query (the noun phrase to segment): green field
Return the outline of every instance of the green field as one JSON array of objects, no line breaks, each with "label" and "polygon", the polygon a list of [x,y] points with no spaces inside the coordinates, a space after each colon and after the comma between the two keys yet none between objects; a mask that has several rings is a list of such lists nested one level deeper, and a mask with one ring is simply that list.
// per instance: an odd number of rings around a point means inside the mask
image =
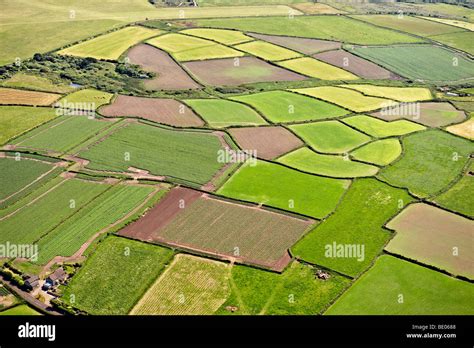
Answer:
[{"label": "green field", "polygon": [[[112,315],[127,314],[155,280],[165,266],[170,260],[173,254],[171,250],[157,246],[118,237],[110,236],[100,243],[97,248],[64,290],[62,299],[75,307],[94,315]],[[70,302],[72,297],[74,301]]]},{"label": "green field", "polygon": [[254,40],[254,38],[248,36],[238,31],[230,30],[215,29],[203,28],[193,28],[191,29],[186,29],[179,32],[182,33],[198,37],[215,41],[222,43],[226,45],[233,45],[248,41]]},{"label": "green field", "polygon": [[339,68],[312,58],[305,57],[279,62],[277,64],[283,67],[307,76],[316,78],[324,80],[352,80],[360,78],[349,72]]},{"label": "green field", "polygon": [[405,15],[401,16],[397,15],[358,15],[352,17],[378,26],[385,27],[421,36],[429,36],[442,34],[462,31],[462,29],[420,18]]},{"label": "green field", "polygon": [[357,112],[362,112],[374,110],[390,106],[396,105],[395,102],[388,99],[366,96],[357,91],[344,88],[329,86],[322,87],[318,87],[299,89],[295,89],[291,91],[310,96],[330,102],[351,110]]},{"label": "green field", "polygon": [[474,309],[470,305],[474,296],[474,286],[468,283],[412,263],[385,255],[379,258],[372,269],[364,275],[328,309],[325,314],[332,315],[445,315],[474,315]]},{"label": "green field", "polygon": [[406,187],[414,194],[424,197],[432,195],[447,187],[461,172],[474,148],[471,142],[449,134],[439,130],[430,130],[418,133],[404,137],[402,141],[404,152],[403,157],[398,161],[392,165],[383,169],[379,174],[380,178],[396,186]]},{"label": "green field", "polygon": [[346,84],[339,86],[356,90],[366,95],[391,99],[402,102],[410,102],[431,100],[432,96],[431,92],[428,88],[410,87],[393,87],[381,86],[358,84]]},{"label": "green field", "polygon": [[[443,207],[456,211],[469,216],[474,217],[474,194],[473,190],[474,184],[474,176],[465,174],[451,187],[440,195],[435,198],[434,201]],[[470,171],[474,170],[474,162],[471,162]]]},{"label": "green field", "polygon": [[339,16],[326,15],[324,16],[304,16],[286,19],[279,17],[227,19],[204,19],[195,21],[197,26],[234,29],[246,32],[252,32],[266,34],[294,36],[340,41],[357,44],[366,44],[370,45],[381,44],[408,43],[423,42],[421,39],[405,34],[382,28],[378,28],[366,23],[345,17]]},{"label": "green field", "polygon": [[174,56],[177,61],[185,61],[200,60],[220,58],[239,57],[245,54],[231,48],[205,39],[179,34],[171,33],[147,41],[149,44],[166,51]]},{"label": "green field", "polygon": [[267,118],[271,121],[276,123],[281,122],[291,122],[317,120],[322,119],[338,117],[347,114],[346,111],[334,105],[312,98],[285,91],[269,91],[248,95],[238,96],[231,99],[246,103],[252,106],[262,113]]},{"label": "green field", "polygon": [[452,47],[466,52],[474,56],[474,33],[470,31],[465,32],[461,32],[448,34],[444,34],[431,37],[430,39],[440,42],[444,44]]},{"label": "green field", "polygon": [[217,311],[221,305],[225,302],[230,292],[229,276],[230,274],[230,266],[225,263],[183,254],[179,254],[152,286],[151,286],[129,314],[134,315],[210,315]]},{"label": "green field", "polygon": [[4,144],[9,140],[56,117],[55,111],[50,108],[29,107],[19,106],[2,106],[0,109],[0,144]]},{"label": "green field", "polygon": [[147,28],[139,26],[130,26],[95,38],[64,49],[58,52],[59,54],[83,57],[92,57],[97,59],[116,60],[130,47],[144,40],[162,33],[162,31]]},{"label": "green field", "polygon": [[342,120],[345,123],[357,129],[374,137],[383,138],[385,137],[398,136],[420,131],[427,128],[416,123],[405,120],[398,120],[389,122],[365,115],[356,115],[358,116],[349,117]]},{"label": "green field", "polygon": [[130,167],[149,170],[152,174],[169,176],[201,184],[207,183],[224,164],[218,162],[218,150],[222,148],[218,137],[205,132],[178,131],[142,124],[131,124],[126,127],[119,129],[104,141],[80,153],[80,156],[92,162],[88,164],[88,168],[99,170],[126,171]]},{"label": "green field", "polygon": [[42,264],[46,263],[56,256],[71,256],[96,233],[119,220],[123,218],[136,207],[146,200],[146,197],[153,192],[153,187],[145,187],[125,185],[114,185],[87,205],[73,216],[60,224],[44,237],[37,242],[40,251],[37,263]]},{"label": "green field", "polygon": [[308,123],[290,126],[290,129],[300,137],[310,146],[319,152],[332,153],[345,153],[352,149],[370,141],[370,137],[355,130],[337,121],[321,121],[323,122]]},{"label": "green field", "polygon": [[41,315],[40,313],[28,306],[24,304],[22,304],[6,310],[2,311],[0,311],[0,316],[34,316]]},{"label": "green field", "polygon": [[[15,213],[7,218],[0,221],[0,229],[2,231],[0,238],[1,242],[9,241],[12,243],[32,243],[47,233],[64,220],[74,215],[89,202],[102,192],[107,189],[108,185],[95,183],[74,179],[67,180],[45,195],[31,205],[26,205]],[[19,229],[23,233],[18,233]]]},{"label": "green field", "polygon": [[191,99],[183,101],[187,104],[198,114],[212,127],[217,128],[222,128],[230,126],[246,126],[267,124],[267,122],[254,110],[242,104],[226,100],[216,99]]},{"label": "green field", "polygon": [[[407,46],[364,47],[354,47],[351,52],[376,63],[402,76],[412,79],[417,79],[429,81],[454,81],[472,78],[472,72],[474,68],[474,63],[461,55],[440,47],[429,45],[405,45]],[[425,63],[430,61],[430,65]]]},{"label": "green field", "polygon": [[[374,179],[359,179],[352,184],[335,213],[321,223],[294,246],[291,250],[293,255],[305,261],[323,266],[351,276],[356,276],[369,267],[374,259],[382,250],[385,244],[391,236],[391,232],[382,228],[383,224],[398,212],[401,208],[413,199],[403,190],[391,187]],[[334,253],[333,243],[338,247],[354,246],[359,252],[345,252],[341,255]]]},{"label": "green field", "polygon": [[294,58],[301,57],[301,54],[290,50],[267,42],[261,41],[254,41],[246,43],[244,43],[233,47],[243,51],[255,56],[266,60],[275,61]]},{"label": "green field", "polygon": [[42,175],[52,169],[52,165],[44,162],[22,159],[18,161],[13,158],[0,158],[0,177],[2,184],[0,188],[0,203],[17,192],[24,189],[31,184]]},{"label": "green field", "polygon": [[389,138],[387,139],[379,140],[372,142],[357,149],[351,153],[352,157],[357,160],[370,163],[377,165],[384,166],[389,164],[399,157],[402,152],[402,148],[398,139],[394,138]]},{"label": "green field", "polygon": [[319,314],[329,302],[338,296],[348,284],[348,279],[332,273],[330,279],[323,281],[315,277],[315,270],[311,267],[294,261],[282,274],[263,271],[243,266],[232,266],[231,277],[232,293],[217,314],[231,314],[225,307],[234,306],[239,309],[233,315],[312,315]]},{"label": "green field", "polygon": [[317,218],[321,218],[332,212],[348,185],[348,181],[319,177],[298,172],[279,165],[262,161],[258,161],[256,165],[252,167],[248,162],[243,166],[218,190],[219,194],[229,197],[249,201],[308,215]]},{"label": "green field", "polygon": [[97,134],[106,128],[111,126],[115,123],[106,121],[99,121],[95,119],[90,119],[86,116],[62,116],[57,119],[54,128],[49,124],[44,125],[43,127],[39,128],[32,132],[26,134],[22,137],[16,139],[11,143],[20,148],[29,148],[62,153],[66,152],[89,138]]},{"label": "green field", "polygon": [[59,93],[68,93],[74,91],[75,88],[63,83],[64,82],[58,83],[53,81],[43,76],[27,74],[27,73],[18,72],[10,78],[1,83],[1,86],[17,88],[21,88],[46,92]]},{"label": "green field", "polygon": [[370,165],[353,161],[343,156],[335,155],[329,155],[319,154],[307,148],[301,148],[287,154],[279,158],[278,162],[282,163],[294,168],[310,173],[339,178],[345,178],[362,177],[375,175],[378,171],[377,167]]}]

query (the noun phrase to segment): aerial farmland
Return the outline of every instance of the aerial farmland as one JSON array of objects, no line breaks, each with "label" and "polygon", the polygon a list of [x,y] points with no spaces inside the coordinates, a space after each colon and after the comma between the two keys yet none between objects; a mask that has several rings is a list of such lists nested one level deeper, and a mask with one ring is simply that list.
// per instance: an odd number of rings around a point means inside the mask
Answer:
[{"label": "aerial farmland", "polygon": [[130,0],[33,2],[2,0],[0,45],[0,315],[118,316],[248,316],[433,315],[474,316],[474,7],[464,4],[350,2],[276,1],[162,1]]}]

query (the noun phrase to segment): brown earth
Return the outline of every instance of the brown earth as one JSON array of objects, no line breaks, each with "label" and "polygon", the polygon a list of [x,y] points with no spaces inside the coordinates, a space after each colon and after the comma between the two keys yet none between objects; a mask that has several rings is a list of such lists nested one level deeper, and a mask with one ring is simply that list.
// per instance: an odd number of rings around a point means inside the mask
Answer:
[{"label": "brown earth", "polygon": [[[145,241],[162,244],[185,250],[226,260],[255,265],[278,271],[283,270],[292,259],[288,256],[288,250],[305,232],[314,221],[300,219],[270,211],[254,206],[249,206],[215,198],[206,194],[188,189],[174,189],[141,219],[121,230],[118,234]],[[185,208],[181,210],[178,204],[181,198],[185,199]]]},{"label": "brown earth", "polygon": [[249,33],[248,35],[258,39],[266,41],[308,55],[324,51],[333,50],[341,48],[341,44],[340,42],[315,39],[281,36],[260,34],[254,33]]},{"label": "brown earth", "polygon": [[50,105],[62,96],[59,94],[40,92],[8,88],[0,88],[0,104],[7,105],[21,105],[42,106],[46,106]]},{"label": "brown earth", "polygon": [[195,126],[201,126],[205,124],[189,107],[173,99],[148,98],[119,95],[112,104],[104,106],[100,109],[100,113],[105,116],[109,116],[113,117],[120,116],[127,116],[138,117],[152,121],[169,125],[182,127]]},{"label": "brown earth", "polygon": [[203,194],[201,192],[181,187],[174,188],[140,219],[127,226],[117,234],[146,241],[153,241],[156,233],[170,223],[177,214],[184,208],[179,207],[183,203],[185,208],[191,204]]},{"label": "brown earth", "polygon": [[[242,57],[238,58],[231,58],[189,62],[183,64],[188,71],[200,81],[207,85],[220,86],[230,86],[251,83],[277,81],[296,81],[308,79],[306,77],[290,71],[272,65],[262,60],[252,57]],[[237,61],[239,65],[235,65]]]},{"label": "brown earth", "polygon": [[200,85],[193,80],[168,54],[152,46],[145,44],[139,44],[128,51],[128,57],[131,63],[139,65],[146,71],[152,72],[156,73],[156,77],[150,80],[144,82],[145,87],[150,90],[169,90],[192,89],[200,88]]},{"label": "brown earth", "polygon": [[431,127],[439,127],[454,123],[458,123],[464,120],[466,117],[463,111],[458,111],[452,104],[445,102],[428,102],[424,103],[418,103],[420,112],[419,115],[415,115],[408,110],[404,104],[397,105],[383,112],[379,111],[371,114],[383,120],[389,121],[401,119],[405,119],[419,123]]},{"label": "brown earth", "polygon": [[289,152],[299,147],[303,146],[303,142],[297,137],[285,128],[277,126],[271,126],[269,127],[256,127],[234,128],[229,130],[230,133],[243,150],[255,150],[257,153],[257,157],[270,160]]},{"label": "brown earth", "polygon": [[336,66],[353,73],[363,78],[370,79],[390,79],[399,80],[401,77],[369,61],[359,57],[341,49],[337,50],[320,53],[313,55],[314,58]]}]

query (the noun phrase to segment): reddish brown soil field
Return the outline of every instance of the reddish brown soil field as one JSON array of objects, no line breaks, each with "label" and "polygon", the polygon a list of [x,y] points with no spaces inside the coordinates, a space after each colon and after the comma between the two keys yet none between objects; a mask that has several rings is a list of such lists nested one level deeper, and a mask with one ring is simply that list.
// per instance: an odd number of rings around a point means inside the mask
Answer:
[{"label": "reddish brown soil field", "polygon": [[405,119],[419,123],[431,127],[439,127],[454,123],[462,122],[466,117],[463,111],[458,111],[452,104],[445,102],[427,102],[425,103],[416,103],[419,107],[419,114],[405,105],[402,104],[394,107],[387,111],[381,112],[381,111],[371,114],[374,116],[389,121],[401,119]]},{"label": "reddish brown soil field", "polygon": [[200,81],[207,85],[220,86],[228,86],[259,82],[282,81],[294,81],[305,80],[306,77],[269,64],[262,60],[252,57],[217,59],[184,63],[184,67],[194,76]]},{"label": "reddish brown soil field", "polygon": [[128,51],[128,57],[131,63],[139,65],[146,71],[154,72],[157,76],[150,80],[144,82],[145,87],[150,90],[167,90],[190,89],[195,89],[201,86],[193,80],[168,54],[156,48],[146,44],[139,44]]},{"label": "reddish brown soil field", "polygon": [[363,78],[372,79],[401,79],[400,77],[384,68],[364,59],[343,50],[337,50],[319,53],[312,56],[317,59],[336,66],[353,73]]},{"label": "reddish brown soil field", "polygon": [[[300,219],[262,209],[254,206],[246,206],[218,199],[199,192],[186,189],[174,189],[141,219],[121,230],[118,234],[145,241],[159,243],[182,249],[236,262],[251,264],[278,271],[282,271],[292,259],[288,255],[288,249],[301,237],[314,221]],[[179,201],[182,197],[185,201],[185,209],[179,209]]]},{"label": "reddish brown soil field", "polygon": [[257,157],[270,160],[289,152],[303,145],[303,142],[297,137],[285,128],[277,126],[273,126],[269,127],[256,127],[234,128],[229,131],[239,145],[244,150],[257,150]]},{"label": "reddish brown soil field", "polygon": [[272,43],[308,55],[324,51],[338,49],[342,47],[340,42],[303,38],[282,36],[270,35],[252,33],[248,35],[258,39]]},{"label": "reddish brown soil field", "polygon": [[192,110],[183,104],[173,99],[169,99],[149,98],[129,96],[119,95],[112,103],[101,108],[100,112],[102,115],[111,117],[126,116],[137,117],[168,125],[184,127],[191,126],[202,126],[204,123]]},{"label": "reddish brown soil field", "polygon": [[143,217],[127,226],[118,233],[121,235],[150,242],[155,239],[154,231],[159,231],[171,222],[176,215],[183,209],[191,204],[203,194],[201,192],[181,187],[174,188],[150,210]]}]

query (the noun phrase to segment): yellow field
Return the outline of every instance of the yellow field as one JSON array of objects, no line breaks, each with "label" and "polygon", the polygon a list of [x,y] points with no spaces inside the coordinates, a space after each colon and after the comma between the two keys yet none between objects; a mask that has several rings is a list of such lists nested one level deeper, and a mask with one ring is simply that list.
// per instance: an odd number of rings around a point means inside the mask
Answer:
[{"label": "yellow field", "polygon": [[471,140],[474,140],[474,117],[471,117],[470,119],[462,123],[448,127],[445,129],[451,133],[458,135]]},{"label": "yellow field", "polygon": [[235,46],[238,49],[251,54],[260,58],[272,61],[290,59],[302,56],[301,54],[290,50],[267,42],[259,41],[253,41],[251,42],[245,43]]},{"label": "yellow field", "polygon": [[250,37],[239,31],[222,29],[195,28],[179,31],[182,33],[206,39],[212,40],[228,45],[232,45],[254,40],[254,38]]},{"label": "yellow field", "polygon": [[187,35],[177,34],[172,33],[148,40],[147,43],[166,51],[174,56],[179,61],[185,61],[200,60],[220,58],[239,57],[245,54],[226,46],[204,39],[196,37],[192,37]]},{"label": "yellow field", "polygon": [[145,294],[135,306],[130,313],[132,315],[209,315],[214,313],[226,300],[230,294],[229,277],[230,279],[230,267],[228,264],[207,259],[184,254],[180,254],[175,257],[172,263],[167,269],[148,290]]},{"label": "yellow field", "polygon": [[299,89],[293,89],[292,91],[302,94],[318,98],[341,106],[356,112],[362,112],[369,111],[391,106],[398,105],[393,100],[375,97],[366,96],[359,92],[351,89],[327,86],[323,87],[319,87]]},{"label": "yellow field", "polygon": [[150,29],[138,26],[131,26],[109,33],[64,49],[58,52],[59,54],[83,57],[92,57],[98,59],[116,60],[130,47],[144,40],[162,33],[160,30]]},{"label": "yellow field", "polygon": [[294,71],[302,74],[308,76],[324,80],[350,80],[359,79],[357,76],[349,72],[339,68],[312,58],[304,57],[285,61],[277,63],[279,65],[283,67]]},{"label": "yellow field", "polygon": [[462,28],[472,31],[474,31],[474,23],[467,22],[463,21],[448,19],[441,18],[427,17],[420,17],[422,18],[433,21],[438,22],[445,24]]},{"label": "yellow field", "polygon": [[433,98],[431,93],[428,88],[405,87],[390,87],[370,85],[347,84],[345,85],[339,85],[339,87],[349,88],[360,92],[366,95],[391,99],[398,101],[405,102],[410,102],[430,100]]},{"label": "yellow field", "polygon": [[0,88],[0,104],[5,105],[19,105],[42,106],[48,106],[50,105],[62,96],[59,94],[30,91],[8,88]]}]

